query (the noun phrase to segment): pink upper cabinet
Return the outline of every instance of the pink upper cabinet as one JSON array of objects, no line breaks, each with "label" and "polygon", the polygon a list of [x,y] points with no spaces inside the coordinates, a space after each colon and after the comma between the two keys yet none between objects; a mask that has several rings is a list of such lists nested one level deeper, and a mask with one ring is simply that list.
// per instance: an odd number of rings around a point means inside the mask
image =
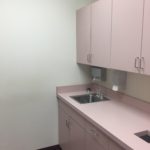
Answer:
[{"label": "pink upper cabinet", "polygon": [[90,54],[89,56],[90,52],[91,47],[90,49],[91,42],[90,39],[91,19],[91,5],[84,7],[78,10],[77,9],[76,20],[76,28],[77,36],[76,34],[77,50],[77,62],[83,64],[89,64]]},{"label": "pink upper cabinet", "polygon": [[112,24],[112,37],[111,56],[111,68],[116,69],[123,70],[131,72],[138,72],[141,70],[139,69],[138,69],[140,62],[141,42],[142,34],[143,4],[144,4],[143,0],[113,0],[113,5]]},{"label": "pink upper cabinet", "polygon": [[150,75],[150,0],[145,0],[144,15],[143,33],[143,40],[142,47],[141,62],[141,73],[143,73],[149,75]]},{"label": "pink upper cabinet", "polygon": [[92,61],[92,65],[95,66],[103,67],[107,68],[109,67],[110,59],[110,51],[111,33],[111,17],[112,9],[111,11],[112,5],[112,0],[100,0],[92,4],[92,14],[91,21],[92,19],[91,26],[91,43]]}]

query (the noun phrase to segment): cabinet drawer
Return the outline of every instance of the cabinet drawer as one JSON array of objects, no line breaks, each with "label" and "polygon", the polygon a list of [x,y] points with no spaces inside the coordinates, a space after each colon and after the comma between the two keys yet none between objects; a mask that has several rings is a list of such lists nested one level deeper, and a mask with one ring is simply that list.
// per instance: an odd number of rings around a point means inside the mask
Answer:
[{"label": "cabinet drawer", "polygon": [[60,106],[63,110],[65,112],[74,120],[82,127],[85,128],[85,119],[79,114],[75,111],[69,106],[66,105],[68,104],[66,104],[60,100],[58,100],[59,104],[59,108]]},{"label": "cabinet drawer", "polygon": [[124,149],[114,142],[112,141],[110,141],[109,146],[109,150],[126,150]]},{"label": "cabinet drawer", "polygon": [[105,149],[108,150],[109,146],[109,140],[107,136],[103,133],[100,131],[94,126],[90,123],[87,122],[86,127],[86,132],[96,141]]}]

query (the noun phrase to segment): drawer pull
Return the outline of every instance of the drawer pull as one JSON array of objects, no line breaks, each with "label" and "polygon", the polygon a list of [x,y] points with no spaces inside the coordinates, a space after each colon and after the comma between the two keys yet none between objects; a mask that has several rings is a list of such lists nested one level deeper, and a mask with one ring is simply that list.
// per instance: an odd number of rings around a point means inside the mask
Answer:
[{"label": "drawer pull", "polygon": [[97,137],[98,135],[97,131],[93,130],[95,129],[91,129],[89,130],[89,134],[90,134]]}]

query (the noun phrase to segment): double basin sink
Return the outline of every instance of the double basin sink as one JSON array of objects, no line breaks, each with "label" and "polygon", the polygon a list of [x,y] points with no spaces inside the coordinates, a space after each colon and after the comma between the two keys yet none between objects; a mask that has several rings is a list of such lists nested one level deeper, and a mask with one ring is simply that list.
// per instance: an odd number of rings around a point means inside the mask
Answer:
[{"label": "double basin sink", "polygon": [[82,104],[91,103],[105,101],[111,100],[105,96],[100,96],[94,93],[90,94],[86,94],[82,95],[72,96],[70,97],[79,103]]}]

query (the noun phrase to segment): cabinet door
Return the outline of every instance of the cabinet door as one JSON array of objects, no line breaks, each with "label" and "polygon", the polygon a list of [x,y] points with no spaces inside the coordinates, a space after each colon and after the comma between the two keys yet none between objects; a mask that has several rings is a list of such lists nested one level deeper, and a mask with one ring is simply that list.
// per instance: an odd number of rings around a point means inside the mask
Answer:
[{"label": "cabinet door", "polygon": [[87,122],[86,127],[86,150],[92,150],[90,149],[97,150],[108,150],[109,146],[109,140],[106,135],[96,128],[91,123]]},{"label": "cabinet door", "polygon": [[71,119],[70,124],[70,150],[85,150],[85,130],[75,121]]},{"label": "cabinet door", "polygon": [[62,149],[65,150],[70,150],[69,137],[69,129],[67,123],[69,119],[68,115],[64,112],[60,106],[59,107],[59,143]]},{"label": "cabinet door", "polygon": [[[143,6],[144,3],[143,0],[113,0],[113,4],[112,23],[112,38],[111,57],[111,68],[116,69],[123,70],[131,72],[137,72],[140,70],[135,67],[135,65],[138,66],[139,64],[139,60],[141,49],[142,28]],[[138,64],[135,63],[136,57],[139,57],[137,58]]]},{"label": "cabinet door", "polygon": [[92,21],[91,28],[92,28],[91,33],[91,43],[92,61],[92,65],[95,66],[103,67],[107,68],[109,67],[110,59],[110,55],[111,29],[111,16],[112,0],[100,0],[92,4],[92,18],[91,16]]},{"label": "cabinet door", "polygon": [[105,150],[97,141],[96,139],[95,141],[95,137],[94,139],[92,135],[91,137],[91,135],[87,133],[86,136],[86,150]]},{"label": "cabinet door", "polygon": [[78,10],[77,9],[76,20],[76,28],[77,34],[76,32],[77,52],[77,62],[83,64],[89,64],[90,62],[90,42],[91,44],[90,40],[90,36],[91,36],[90,34],[91,30],[90,32],[91,24],[91,5],[84,7]]},{"label": "cabinet door", "polygon": [[119,145],[112,141],[110,141],[109,150],[126,150],[122,148],[119,146]]},{"label": "cabinet door", "polygon": [[150,75],[150,28],[149,30],[150,26],[150,0],[145,0],[144,14],[144,18],[143,31],[143,42],[142,53],[141,62],[141,66],[143,69],[142,68],[142,73],[149,75]]}]

